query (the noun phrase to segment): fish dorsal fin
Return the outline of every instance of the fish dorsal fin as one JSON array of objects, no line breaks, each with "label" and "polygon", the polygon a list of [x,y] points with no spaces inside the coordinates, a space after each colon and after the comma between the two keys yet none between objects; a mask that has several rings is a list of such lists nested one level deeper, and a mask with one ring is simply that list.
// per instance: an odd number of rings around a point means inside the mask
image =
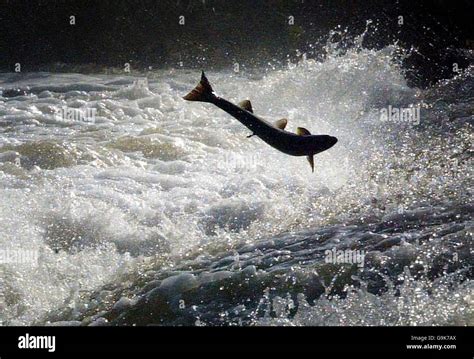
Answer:
[{"label": "fish dorsal fin", "polygon": [[302,136],[311,135],[311,133],[306,129],[302,127],[298,127],[296,130],[296,134]]},{"label": "fish dorsal fin", "polygon": [[253,113],[253,109],[250,101],[248,100],[243,100],[237,105],[240,107],[244,109],[249,112]]},{"label": "fish dorsal fin", "polygon": [[275,127],[281,129],[279,130],[284,130],[288,122],[288,120],[284,118],[282,119],[281,119],[275,122],[274,125]]}]

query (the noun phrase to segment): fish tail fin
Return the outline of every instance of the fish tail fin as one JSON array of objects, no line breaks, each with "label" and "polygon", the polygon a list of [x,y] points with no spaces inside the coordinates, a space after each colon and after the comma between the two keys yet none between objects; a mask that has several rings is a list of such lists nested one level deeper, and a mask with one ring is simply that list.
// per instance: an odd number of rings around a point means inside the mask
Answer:
[{"label": "fish tail fin", "polygon": [[213,102],[216,97],[212,88],[208,80],[205,75],[204,71],[202,71],[201,79],[199,83],[193,90],[182,98],[189,101],[212,102]]}]

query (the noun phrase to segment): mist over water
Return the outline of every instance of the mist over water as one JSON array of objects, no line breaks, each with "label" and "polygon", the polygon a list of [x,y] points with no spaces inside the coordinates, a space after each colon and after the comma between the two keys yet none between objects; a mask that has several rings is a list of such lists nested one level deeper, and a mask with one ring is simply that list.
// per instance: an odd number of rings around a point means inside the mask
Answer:
[{"label": "mist over water", "polygon": [[[393,46],[371,51],[357,45],[341,53],[329,47],[325,61],[304,60],[287,68],[250,73],[206,72],[217,94],[233,102],[250,99],[256,114],[270,120],[288,118],[288,131],[304,126],[314,134],[330,134],[340,140],[333,148],[315,157],[315,174],[304,158],[285,156],[249,134],[239,122],[210,104],[185,102],[181,97],[195,86],[201,74],[190,70],[150,70],[146,78],[137,76],[34,73],[0,75],[0,229],[0,249],[35,250],[39,259],[27,264],[0,263],[0,321],[5,325],[43,324],[53,322],[76,324],[148,324],[147,320],[166,324],[361,325],[407,324],[412,325],[473,324],[471,165],[473,90],[472,67],[453,79],[426,90],[408,87]],[[333,247],[366,250],[369,260],[364,270],[324,263],[324,251]],[[381,120],[381,108],[420,108],[420,123]],[[75,113],[71,120],[58,115],[65,107]],[[93,120],[80,115],[95,108]],[[6,96],[11,89],[20,89],[20,96]],[[155,303],[156,312],[149,312],[149,303]],[[185,308],[176,309],[182,299]]]}]

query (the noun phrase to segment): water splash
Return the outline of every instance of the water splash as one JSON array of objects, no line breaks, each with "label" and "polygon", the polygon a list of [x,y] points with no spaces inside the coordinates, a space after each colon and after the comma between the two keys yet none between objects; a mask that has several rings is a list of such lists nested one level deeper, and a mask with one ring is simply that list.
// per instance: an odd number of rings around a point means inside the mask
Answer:
[{"label": "water splash", "polygon": [[[249,97],[257,114],[269,119],[288,118],[290,131],[301,125],[316,134],[330,134],[339,138],[338,144],[331,150],[316,157],[315,174],[310,172],[304,159],[284,156],[254,138],[246,139],[247,132],[238,122],[211,106],[185,103],[180,97],[194,86],[199,75],[193,71],[156,71],[147,81],[119,75],[33,74],[26,76],[0,75],[0,89],[15,87],[25,89],[21,96],[0,98],[0,248],[30,248],[42,254],[38,266],[19,267],[11,264],[0,264],[2,321],[6,324],[28,324],[40,319],[48,311],[65,305],[73,311],[69,318],[82,318],[85,308],[75,308],[92,291],[104,285],[119,285],[118,273],[131,274],[134,283],[141,282],[141,263],[160,258],[153,271],[160,272],[163,256],[177,267],[184,258],[228,253],[241,244],[251,245],[284,233],[299,233],[310,228],[337,226],[360,226],[360,236],[372,234],[366,225],[418,219],[422,230],[424,219],[437,216],[430,208],[460,207],[471,201],[471,150],[472,68],[450,81],[428,90],[413,89],[407,86],[399,61],[400,49],[395,45],[379,50],[364,49],[362,35],[344,47],[335,40],[328,43],[324,61],[304,60],[290,68],[273,70],[258,78],[221,71],[207,73],[220,95],[236,102]],[[390,302],[391,293],[376,297],[356,291],[347,298],[324,303],[336,311],[335,323],[356,323],[356,318],[343,320],[344,312],[355,311],[357,300]],[[380,110],[390,105],[399,108],[421,106],[421,124],[381,121]],[[97,112],[93,122],[57,120],[57,112],[64,106],[77,109],[95,108]],[[423,297],[414,304],[419,313],[431,311],[437,303]],[[324,316],[317,305],[308,311],[316,324]],[[274,253],[260,261],[284,260],[286,254]],[[400,227],[408,238],[413,227]],[[450,321],[433,316],[432,323]],[[458,293],[464,299],[465,288],[460,286]],[[365,318],[366,323],[377,323],[377,319]],[[422,317],[418,323],[428,323],[431,319]],[[405,298],[417,295],[413,289]]]}]

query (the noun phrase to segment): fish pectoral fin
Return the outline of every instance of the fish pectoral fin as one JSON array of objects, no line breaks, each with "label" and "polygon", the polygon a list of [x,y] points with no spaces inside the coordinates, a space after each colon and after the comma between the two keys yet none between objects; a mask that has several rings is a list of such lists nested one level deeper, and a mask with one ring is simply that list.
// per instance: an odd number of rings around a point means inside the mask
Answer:
[{"label": "fish pectoral fin", "polygon": [[312,169],[313,174],[314,172],[314,155],[309,155],[306,157]]},{"label": "fish pectoral fin", "polygon": [[240,102],[239,101],[238,106],[249,112],[253,113],[253,109],[250,101],[248,100],[244,100]]},{"label": "fish pectoral fin", "polygon": [[288,122],[288,120],[284,118],[282,119],[281,119],[275,122],[274,125],[275,127],[281,129],[279,130],[284,130]]},{"label": "fish pectoral fin", "polygon": [[254,134],[256,133],[253,133],[247,136],[247,138],[249,138],[256,135]]},{"label": "fish pectoral fin", "polygon": [[296,132],[297,135],[305,136],[306,135],[311,135],[310,131],[309,131],[306,129],[302,127],[297,127]]}]

